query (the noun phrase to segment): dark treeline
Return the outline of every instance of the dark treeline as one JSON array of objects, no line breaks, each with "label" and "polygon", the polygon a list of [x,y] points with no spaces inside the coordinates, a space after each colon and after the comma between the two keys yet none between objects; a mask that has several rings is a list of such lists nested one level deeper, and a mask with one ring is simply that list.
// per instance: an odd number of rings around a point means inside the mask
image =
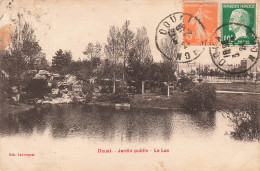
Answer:
[{"label": "dark treeline", "polygon": [[152,56],[147,31],[145,27],[138,28],[136,32],[132,31],[129,27],[130,22],[126,21],[121,28],[112,25],[108,31],[107,41],[104,46],[97,42],[90,42],[82,53],[87,57],[82,60],[73,60],[73,54],[68,50],[57,50],[52,59],[52,65],[50,66],[47,61],[35,35],[34,30],[30,24],[26,23],[17,27],[11,37],[12,42],[7,49],[1,51],[0,57],[1,73],[1,97],[9,96],[12,91],[21,92],[24,87],[30,83],[32,77],[28,77],[28,73],[34,75],[41,70],[59,74],[64,77],[67,74],[75,75],[78,79],[83,81],[85,86],[103,86],[102,91],[105,93],[111,93],[115,94],[123,89],[128,92],[133,93],[144,93],[146,88],[154,92],[157,90],[165,92],[167,85],[170,86],[176,79],[175,73],[177,65],[176,62],[165,59],[159,63],[155,63]]},{"label": "dark treeline", "polygon": [[175,73],[177,65],[166,59],[162,62],[158,63],[154,63],[148,39],[146,27],[138,28],[136,33],[129,29],[130,22],[126,21],[121,28],[112,25],[109,30],[106,44],[103,46],[98,42],[90,42],[82,53],[87,57],[83,60],[78,60],[76,61],[72,60],[72,54],[68,51],[58,50],[52,60],[52,70],[60,74],[71,74],[76,75],[78,79],[88,82],[92,79],[98,84],[106,84],[110,87],[103,91],[107,93],[117,93],[117,86],[124,86],[128,85],[128,92],[144,93],[146,86],[152,91],[155,91],[155,89],[160,87],[164,84],[170,85],[174,80],[176,83],[176,78]]},{"label": "dark treeline", "polygon": [[[150,44],[146,29],[145,27],[137,28],[136,32],[129,28],[130,22],[126,21],[121,27],[115,26],[111,26],[108,31],[107,42],[103,45],[98,42],[89,42],[83,52],[85,59],[73,60],[73,55],[70,50],[66,50],[58,49],[55,53],[52,59],[52,65],[49,65],[35,35],[34,30],[30,24],[25,22],[22,26],[17,27],[11,37],[12,41],[8,48],[0,51],[0,61],[1,71],[0,75],[1,81],[1,97],[10,98],[11,91],[15,91],[19,93],[30,83],[33,76],[41,71],[42,74],[48,76],[47,72],[54,74],[59,74],[61,78],[68,74],[76,76],[77,79],[82,81],[83,89],[85,93],[92,92],[99,88],[99,92],[105,94],[122,94],[137,93],[142,94],[148,92],[170,96],[170,88],[178,88],[179,85],[183,86],[191,83],[195,75],[205,77],[218,77],[231,79],[232,78],[252,77],[252,74],[245,73],[241,74],[231,74],[225,73],[215,68],[213,69],[206,65],[197,67],[190,75],[178,70],[178,63],[174,60],[177,48],[172,42],[169,37],[162,41],[162,48],[167,51],[168,58],[162,55],[162,62],[154,62],[150,47]],[[186,90],[185,88],[181,87],[180,90]]]},{"label": "dark treeline", "polygon": [[[214,68],[209,65],[201,65],[197,67],[196,66],[196,71],[194,70],[197,74],[198,75],[202,77],[209,78],[215,77],[220,78],[231,80],[232,79],[242,79],[248,77],[251,79],[255,78],[253,73],[246,72],[238,73],[239,74],[231,73],[231,72],[238,72],[243,69],[237,68],[231,71],[230,72],[230,73],[221,71],[221,70],[215,67]],[[257,79],[259,75],[256,75]]]}]

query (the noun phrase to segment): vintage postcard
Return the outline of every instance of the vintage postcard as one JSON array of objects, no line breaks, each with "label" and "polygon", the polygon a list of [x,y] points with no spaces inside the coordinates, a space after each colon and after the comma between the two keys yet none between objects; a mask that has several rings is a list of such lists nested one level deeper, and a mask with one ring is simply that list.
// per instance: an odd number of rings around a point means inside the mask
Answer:
[{"label": "vintage postcard", "polygon": [[256,0],[94,0],[0,0],[0,171],[147,171],[181,171],[185,170],[214,171],[260,171],[260,86],[259,19],[260,1]]}]

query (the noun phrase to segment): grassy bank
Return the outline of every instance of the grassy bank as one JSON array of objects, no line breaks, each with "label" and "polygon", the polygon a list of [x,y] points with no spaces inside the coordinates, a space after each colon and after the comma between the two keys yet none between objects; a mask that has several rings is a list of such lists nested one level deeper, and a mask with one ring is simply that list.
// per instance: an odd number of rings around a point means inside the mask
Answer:
[{"label": "grassy bank", "polygon": [[148,94],[144,95],[135,95],[132,97],[130,102],[131,106],[137,107],[141,107],[162,108],[179,108],[181,107],[184,100],[184,93],[180,92],[177,92],[169,98],[165,97],[167,96],[159,95]]},{"label": "grassy bank", "polygon": [[[163,95],[148,94],[142,95],[133,95],[130,101],[131,107],[151,108],[172,109],[178,109],[183,108],[183,104],[185,100],[185,93],[183,92],[175,92],[168,98]],[[227,94],[217,93],[216,109],[218,110],[227,109],[235,109],[242,108],[248,105],[249,102],[256,101],[260,101],[260,95],[244,94]],[[0,113],[2,116],[4,115],[21,113],[29,110],[34,108],[34,106],[29,105],[21,103],[13,104],[11,104],[6,102],[4,103],[0,103]],[[109,102],[97,102],[93,103],[89,103],[91,104],[95,104],[105,106],[114,106],[114,104]]]},{"label": "grassy bank", "polygon": [[[181,108],[183,107],[183,103],[185,99],[185,93],[181,92],[174,92],[174,93],[170,98],[166,98],[166,96],[160,96],[149,94],[151,95],[134,95],[130,102],[131,106],[139,107],[164,108]],[[243,108],[243,107],[248,105],[249,102],[254,101],[260,101],[260,95],[244,94],[225,94],[217,93],[217,97],[216,108],[218,110],[236,108]]]},{"label": "grassy bank", "polygon": [[215,86],[216,88],[216,90],[231,91],[250,92],[258,92],[259,94],[260,90],[260,84],[248,83],[209,83]]},{"label": "grassy bank", "polygon": [[244,94],[223,94],[219,93],[218,95],[217,93],[217,101],[216,106],[218,110],[223,109],[237,109],[242,108],[246,106],[251,102],[256,101],[256,102],[260,101],[260,95]]}]

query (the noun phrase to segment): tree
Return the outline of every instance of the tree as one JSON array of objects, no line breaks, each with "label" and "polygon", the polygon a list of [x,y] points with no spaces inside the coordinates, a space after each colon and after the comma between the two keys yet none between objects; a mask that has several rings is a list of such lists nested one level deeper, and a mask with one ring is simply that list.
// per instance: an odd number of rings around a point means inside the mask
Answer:
[{"label": "tree", "polygon": [[204,65],[203,72],[202,74],[204,75],[206,79],[207,79],[207,78],[209,75],[209,65]]},{"label": "tree", "polygon": [[170,92],[169,94],[170,89],[170,85],[175,81],[177,80],[175,73],[177,69],[178,65],[175,59],[176,59],[177,50],[177,46],[174,44],[169,35],[165,38],[165,39],[161,41],[161,46],[167,56],[167,58],[163,53],[162,56],[163,62],[161,65],[162,81],[167,83],[167,96],[169,99]]},{"label": "tree", "polygon": [[42,50],[37,41],[36,40],[36,36],[34,35],[34,31],[31,26],[27,23],[25,23],[24,28],[23,28],[21,36],[23,44],[22,45],[22,53],[27,61],[29,70],[30,69],[35,69],[36,62],[37,60],[37,56],[41,51]]},{"label": "tree", "polygon": [[102,63],[98,66],[97,71],[98,69],[97,74],[97,79],[99,80],[112,78],[113,77],[113,73],[111,71],[113,70],[113,66],[110,60],[106,59],[100,62]]},{"label": "tree", "polygon": [[67,74],[69,71],[69,67],[71,62],[72,56],[71,52],[69,51],[62,52],[64,51],[60,49],[55,53],[55,57],[54,55],[52,61],[52,66],[53,70],[61,74]]},{"label": "tree", "polygon": [[1,69],[6,72],[9,76],[9,85],[10,87],[15,86],[19,87],[18,88],[19,93],[20,92],[23,73],[28,70],[35,69],[36,67],[36,62],[38,58],[38,54],[41,52],[41,48],[38,43],[38,42],[34,33],[34,29],[32,27],[29,23],[25,22],[24,26],[19,25],[11,36],[11,44],[8,49],[9,50],[3,51],[1,53],[1,62],[0,60]]},{"label": "tree", "polygon": [[85,55],[89,58],[94,68],[98,68],[96,67],[100,64],[102,53],[102,46],[98,41],[95,45],[91,42],[90,42],[83,53]]},{"label": "tree", "polygon": [[123,82],[125,79],[125,73],[126,63],[128,59],[129,55],[129,50],[133,47],[134,43],[134,35],[133,30],[132,32],[129,28],[130,21],[128,19],[122,27],[121,30],[121,46],[123,54],[122,59],[123,57]]},{"label": "tree", "polygon": [[162,78],[161,67],[161,63],[153,63],[151,67],[150,76],[150,84],[151,92],[153,92],[154,93],[156,88],[158,88],[160,86]]},{"label": "tree", "polygon": [[116,89],[116,76],[117,66],[119,58],[120,57],[122,53],[121,48],[121,44],[120,39],[121,35],[118,27],[114,26],[112,26],[109,31],[109,34],[107,39],[107,43],[105,46],[105,53],[108,58],[111,62],[112,66],[113,80],[113,93],[115,93]]},{"label": "tree", "polygon": [[41,51],[41,47],[39,46],[38,42],[34,33],[34,29],[31,27],[29,23],[25,22],[24,26],[23,27],[21,31],[20,28],[21,27],[15,29],[15,32],[12,37],[12,46],[10,46],[10,50],[9,48],[11,54],[20,54],[26,64],[26,68],[29,69],[35,69],[36,66],[37,56]]},{"label": "tree", "polygon": [[95,49],[94,44],[91,42],[90,42],[83,53],[85,55],[90,59],[92,59],[93,55],[94,57]]},{"label": "tree", "polygon": [[[135,71],[131,73],[136,74],[137,74],[137,81],[142,83],[142,94],[144,94],[144,85],[146,80],[149,79],[150,75],[150,73],[149,72],[153,62],[153,59],[151,54],[151,50],[149,44],[149,40],[145,26],[141,28],[137,29],[137,33],[134,42],[134,49],[132,49],[131,55],[129,55],[129,61],[128,59],[130,66],[130,70],[131,70]],[[130,59],[131,56],[132,59]]]},{"label": "tree", "polygon": [[37,58],[35,62],[35,69],[38,70],[49,70],[50,68],[50,67],[47,60],[46,60],[45,56],[41,56],[37,57]]},{"label": "tree", "polygon": [[209,71],[209,76],[211,77],[211,81],[212,81],[212,77],[215,76],[215,71],[211,68]]},{"label": "tree", "polygon": [[0,103],[1,103],[8,98],[8,94],[10,90],[8,78],[7,74],[6,76],[4,72],[0,71],[0,82],[1,80],[0,89]]},{"label": "tree", "polygon": [[173,85],[174,82],[178,80],[177,79],[175,75],[176,70],[177,66],[177,62],[175,60],[171,59],[165,59],[161,65],[161,74],[162,72],[161,82],[166,82],[167,86],[167,96],[169,99],[170,93],[170,85]]}]

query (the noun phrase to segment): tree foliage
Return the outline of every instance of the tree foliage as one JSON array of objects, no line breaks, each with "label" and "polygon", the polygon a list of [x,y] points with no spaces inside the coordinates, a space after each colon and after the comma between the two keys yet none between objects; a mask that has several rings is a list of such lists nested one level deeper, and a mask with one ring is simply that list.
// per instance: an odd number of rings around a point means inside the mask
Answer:
[{"label": "tree foliage", "polygon": [[72,59],[72,55],[70,51],[68,51],[62,52],[64,51],[60,49],[55,53],[55,57],[54,55],[52,61],[52,66],[53,70],[61,74],[67,74],[69,71],[69,67]]},{"label": "tree foliage", "polygon": [[214,86],[210,84],[205,83],[201,83],[203,84],[196,85],[186,94],[184,107],[189,110],[206,110],[210,111],[215,110],[216,96],[216,90]]},{"label": "tree foliage", "polygon": [[122,54],[121,44],[120,40],[121,34],[119,28],[115,26],[112,26],[109,31],[109,34],[107,38],[107,43],[105,46],[105,53],[108,58],[111,62],[112,66],[111,70],[113,74],[113,92],[114,94],[116,90],[115,89],[116,76],[117,70],[118,70],[117,65],[119,62],[119,58]]},{"label": "tree foliage", "polygon": [[98,42],[94,45],[91,41],[86,48],[84,52],[83,50],[83,54],[86,55],[91,62],[93,67],[95,68],[100,64],[101,58],[103,54],[102,53],[102,45]]},{"label": "tree foliage", "polygon": [[1,56],[0,60],[1,69],[6,72],[9,76],[10,83],[10,87],[15,85],[19,87],[21,82],[21,77],[23,73],[27,70],[37,69],[36,68],[36,63],[38,58],[38,54],[41,52],[41,48],[38,43],[38,42],[34,33],[34,29],[32,27],[29,23],[25,23],[22,27],[17,27],[11,37],[11,44],[7,50],[1,52]]},{"label": "tree foliage", "polygon": [[145,26],[137,30],[137,32],[136,36],[134,40],[134,45],[132,49],[131,48],[129,52],[128,65],[128,71],[129,79],[136,81],[138,85],[138,89],[140,89],[142,84],[141,83],[149,79],[151,74],[151,69],[153,61],[153,60],[149,43],[149,40]]},{"label": "tree foliage", "polygon": [[231,132],[231,136],[235,139],[240,140],[251,141],[256,140],[260,141],[260,127],[259,120],[260,114],[259,116],[260,110],[260,106],[259,102],[254,101],[250,101],[247,106],[242,109],[232,109],[228,111],[227,112],[227,116],[231,122],[230,121],[230,126],[234,128]]}]

